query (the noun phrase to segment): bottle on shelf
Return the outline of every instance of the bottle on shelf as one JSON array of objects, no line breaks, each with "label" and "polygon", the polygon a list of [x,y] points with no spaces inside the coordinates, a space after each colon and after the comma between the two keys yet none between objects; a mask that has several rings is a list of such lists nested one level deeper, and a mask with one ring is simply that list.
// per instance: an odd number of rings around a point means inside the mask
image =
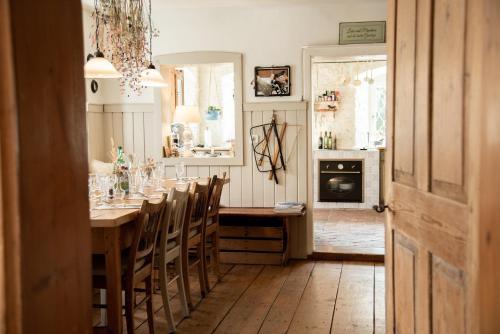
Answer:
[{"label": "bottle on shelf", "polygon": [[328,135],[328,140],[327,138],[328,145],[328,149],[332,149],[332,141],[331,130]]},{"label": "bottle on shelf", "polygon": [[328,136],[326,130],[323,137],[323,149],[328,149]]},{"label": "bottle on shelf", "polygon": [[335,134],[333,141],[333,145],[332,149],[335,150],[337,150],[337,139]]},{"label": "bottle on shelf", "polygon": [[318,148],[319,149],[323,149],[324,143],[323,137],[320,131],[319,141]]}]

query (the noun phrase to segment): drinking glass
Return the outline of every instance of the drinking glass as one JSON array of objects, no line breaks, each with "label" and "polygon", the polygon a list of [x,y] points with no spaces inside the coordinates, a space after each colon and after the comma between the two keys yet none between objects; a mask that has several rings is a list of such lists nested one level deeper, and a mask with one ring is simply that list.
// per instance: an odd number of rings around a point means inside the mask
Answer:
[{"label": "drinking glass", "polygon": [[121,177],[117,175],[114,175],[113,178],[113,184],[114,194],[117,199],[124,199],[125,195],[125,190],[123,189],[122,182],[123,181]]},{"label": "drinking glass", "polygon": [[183,177],[185,172],[185,166],[184,162],[180,162],[175,164],[176,176],[177,180],[182,180]]},{"label": "drinking glass", "polygon": [[135,170],[131,169],[126,172],[129,182],[129,193],[132,197],[137,193],[138,187],[137,183]]}]

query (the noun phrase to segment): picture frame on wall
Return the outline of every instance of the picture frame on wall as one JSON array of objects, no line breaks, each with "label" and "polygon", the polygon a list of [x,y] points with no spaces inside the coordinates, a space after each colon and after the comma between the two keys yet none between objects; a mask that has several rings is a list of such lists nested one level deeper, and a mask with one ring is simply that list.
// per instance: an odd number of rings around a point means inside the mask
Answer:
[{"label": "picture frame on wall", "polygon": [[291,67],[288,65],[283,66],[255,67],[254,82],[255,97],[291,96],[291,79],[290,81]]},{"label": "picture frame on wall", "polygon": [[386,43],[386,21],[368,21],[366,22],[343,22],[339,23],[339,45],[358,44]]}]

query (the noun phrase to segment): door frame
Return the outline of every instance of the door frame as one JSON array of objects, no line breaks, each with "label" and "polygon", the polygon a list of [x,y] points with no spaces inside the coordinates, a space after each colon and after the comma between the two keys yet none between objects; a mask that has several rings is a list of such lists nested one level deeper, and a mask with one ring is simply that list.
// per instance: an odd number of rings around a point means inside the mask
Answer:
[{"label": "door frame", "polygon": [[308,206],[307,215],[307,255],[312,254],[314,245],[314,231],[313,214],[314,198],[313,171],[312,128],[313,112],[314,102],[312,98],[311,70],[313,59],[317,57],[337,58],[374,55],[387,55],[387,46],[384,42],[379,44],[337,45],[308,46],[302,47],[302,80],[303,84],[302,101],[308,101],[307,114],[307,208]]}]

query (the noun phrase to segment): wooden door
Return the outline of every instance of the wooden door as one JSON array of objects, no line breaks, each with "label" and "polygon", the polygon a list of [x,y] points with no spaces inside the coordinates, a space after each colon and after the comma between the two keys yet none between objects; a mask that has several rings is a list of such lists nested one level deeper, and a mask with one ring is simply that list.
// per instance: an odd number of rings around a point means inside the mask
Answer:
[{"label": "wooden door", "polygon": [[498,11],[498,1],[490,0],[391,0],[388,4],[389,11],[388,30],[389,55],[387,184],[389,209],[386,230],[387,333],[479,333],[478,320],[481,312],[477,292],[482,279],[478,274],[480,236],[477,228],[481,222],[478,213],[480,168],[478,162],[480,157],[481,101],[481,68],[483,53],[487,46],[481,42],[484,37],[482,7],[486,2]]},{"label": "wooden door", "polygon": [[81,1],[60,0],[44,1],[22,0],[0,0],[0,228],[0,333],[82,334],[91,332],[91,247],[88,203],[85,116],[85,91],[83,73],[84,60]]}]

